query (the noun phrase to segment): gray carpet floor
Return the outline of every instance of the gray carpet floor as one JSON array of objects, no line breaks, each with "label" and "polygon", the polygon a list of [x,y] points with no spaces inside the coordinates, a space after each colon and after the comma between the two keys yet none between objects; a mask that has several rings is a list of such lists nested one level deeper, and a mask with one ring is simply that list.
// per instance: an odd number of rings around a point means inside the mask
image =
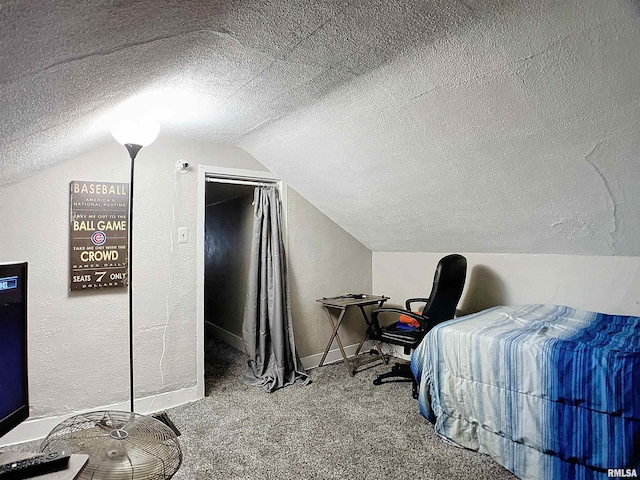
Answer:
[{"label": "gray carpet floor", "polygon": [[[244,354],[220,342],[211,341],[206,344],[206,396],[202,400],[168,410],[167,414],[181,433],[179,439],[183,452],[183,464],[173,478],[177,480],[248,479],[368,479],[453,479],[457,480],[516,479],[513,475],[486,455],[447,445],[435,434],[432,425],[419,415],[417,403],[412,397],[410,383],[396,383],[374,386],[372,381],[376,374],[390,369],[379,361],[365,366],[353,377],[349,377],[343,364],[337,363],[309,371],[312,382],[307,386],[294,385],[269,394],[258,388],[247,386],[239,379],[246,369]],[[32,451],[40,442],[13,446],[9,450]]]},{"label": "gray carpet floor", "polygon": [[258,388],[246,386],[238,379],[245,371],[244,355],[222,343],[210,342],[207,346],[206,397],[199,401],[169,410],[168,415],[182,433],[180,440],[184,454],[183,464],[174,479],[412,479],[515,479],[512,474],[485,455],[447,445],[435,434],[432,426],[419,414],[416,400],[411,397],[410,383],[395,383],[379,386],[371,385],[375,374],[389,370],[380,362],[368,366],[351,378],[341,362],[309,371],[312,384],[304,386],[294,385],[269,394]]}]

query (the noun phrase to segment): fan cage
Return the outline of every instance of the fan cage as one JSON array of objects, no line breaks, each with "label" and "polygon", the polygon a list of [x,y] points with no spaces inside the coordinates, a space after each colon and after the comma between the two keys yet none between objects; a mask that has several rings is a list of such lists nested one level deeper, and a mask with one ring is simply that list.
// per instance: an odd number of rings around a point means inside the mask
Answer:
[{"label": "fan cage", "polygon": [[89,455],[89,459],[78,480],[127,480],[142,479],[149,480],[162,479],[167,480],[171,478],[182,464],[182,452],[176,435],[173,430],[162,422],[151,417],[130,412],[116,411],[99,411],[77,415],[64,421],[54,428],[43,441],[40,448],[41,452],[64,451],[68,453],[80,453]]}]

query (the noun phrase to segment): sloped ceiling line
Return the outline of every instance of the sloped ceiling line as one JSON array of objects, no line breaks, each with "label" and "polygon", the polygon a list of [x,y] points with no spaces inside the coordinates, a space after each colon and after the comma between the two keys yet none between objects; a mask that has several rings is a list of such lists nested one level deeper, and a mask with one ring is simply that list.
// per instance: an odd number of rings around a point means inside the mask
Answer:
[{"label": "sloped ceiling line", "polygon": [[[617,197],[638,198],[639,192],[626,188],[631,174],[637,177],[639,167],[630,160],[640,153],[632,138],[637,138],[637,112],[629,108],[630,90],[624,83],[638,80],[631,66],[637,59],[632,46],[638,46],[638,15],[623,1],[611,4],[577,1],[560,4],[515,2],[511,17],[498,17],[496,24],[486,20],[477,28],[447,37],[436,45],[426,43],[396,57],[390,65],[372,70],[312,105],[254,131],[239,143],[269,168],[280,173],[298,191],[349,232],[374,251],[489,251],[621,255],[638,254],[640,243],[628,234],[639,229],[629,221],[631,202],[620,211]],[[598,147],[589,159],[599,169],[598,177],[584,174],[584,147],[599,138],[609,138],[604,152]],[[316,178],[327,176],[334,198],[348,200],[349,208],[327,198],[326,187],[309,183],[303,171]],[[604,195],[594,195],[601,187],[606,182]],[[411,227],[402,224],[414,213]],[[631,139],[621,138],[621,133],[631,133]],[[620,170],[629,166],[628,176]],[[458,185],[457,197],[451,186]]]},{"label": "sloped ceiling line", "polygon": [[263,126],[272,122],[274,122],[283,117],[287,114],[283,113],[281,114],[273,117],[269,117],[261,121],[256,125],[244,131],[240,134],[241,136],[248,135],[254,131],[258,130]]},{"label": "sloped ceiling line", "polygon": [[153,44],[157,42],[183,37],[196,33],[213,33],[221,36],[225,35],[231,37],[227,32],[210,29],[204,29],[200,28],[171,35],[156,36],[156,37],[136,42],[127,43],[103,50],[94,51],[75,56],[68,57],[53,63],[46,65],[38,70],[27,71],[15,76],[10,76],[0,82],[0,84],[9,84],[26,78],[30,78],[50,71],[62,66],[66,66],[75,62],[89,60],[95,57],[103,56],[107,56],[134,48]]},{"label": "sloped ceiling line", "polygon": [[640,62],[640,10],[638,0],[331,0],[219,0],[208,2],[161,0],[73,2],[36,2],[13,0],[0,10],[0,183],[5,184],[84,153],[110,138],[108,129],[92,125],[123,101],[160,90],[191,95],[199,108],[162,123],[162,135],[236,144],[278,175],[362,243],[376,251],[443,251],[612,255],[640,255],[640,116],[637,67]]},{"label": "sloped ceiling line", "polygon": [[550,42],[543,48],[527,56],[507,61],[505,65],[475,74],[472,76],[456,82],[447,82],[436,85],[422,92],[412,95],[408,100],[415,100],[444,88],[455,88],[466,84],[473,83],[496,74],[512,73],[518,76],[522,83],[525,84],[525,80],[523,76],[518,73],[521,66],[529,64],[530,61],[547,55],[560,45],[564,45],[569,39],[576,38],[588,37],[590,33],[605,25],[612,24],[612,20],[604,20],[593,26],[586,27],[579,31],[564,36]]},{"label": "sloped ceiling line", "polygon": [[284,60],[289,56],[301,45],[314,36],[328,25],[336,20],[339,16],[343,15],[345,11],[349,6],[349,2],[344,2],[342,8],[337,11],[329,18],[319,24],[314,28],[305,36],[293,45],[287,53],[282,55]]}]

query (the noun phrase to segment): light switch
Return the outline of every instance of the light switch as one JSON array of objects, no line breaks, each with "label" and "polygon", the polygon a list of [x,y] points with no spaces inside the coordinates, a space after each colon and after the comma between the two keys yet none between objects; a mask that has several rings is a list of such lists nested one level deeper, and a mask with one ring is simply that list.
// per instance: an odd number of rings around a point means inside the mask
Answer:
[{"label": "light switch", "polygon": [[179,227],[178,230],[178,243],[188,243],[188,228],[186,227]]}]

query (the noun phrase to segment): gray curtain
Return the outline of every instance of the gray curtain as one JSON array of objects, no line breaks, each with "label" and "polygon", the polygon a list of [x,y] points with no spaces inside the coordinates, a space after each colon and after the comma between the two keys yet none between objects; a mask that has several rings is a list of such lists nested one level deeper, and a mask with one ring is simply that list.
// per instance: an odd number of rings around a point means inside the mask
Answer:
[{"label": "gray curtain", "polygon": [[265,391],[270,392],[299,381],[305,385],[310,380],[301,365],[295,348],[291,316],[284,247],[282,235],[282,214],[278,191],[275,187],[258,187],[254,193],[254,221],[248,284],[243,323],[243,340],[248,359],[248,369],[242,380],[248,384],[262,387]]}]

